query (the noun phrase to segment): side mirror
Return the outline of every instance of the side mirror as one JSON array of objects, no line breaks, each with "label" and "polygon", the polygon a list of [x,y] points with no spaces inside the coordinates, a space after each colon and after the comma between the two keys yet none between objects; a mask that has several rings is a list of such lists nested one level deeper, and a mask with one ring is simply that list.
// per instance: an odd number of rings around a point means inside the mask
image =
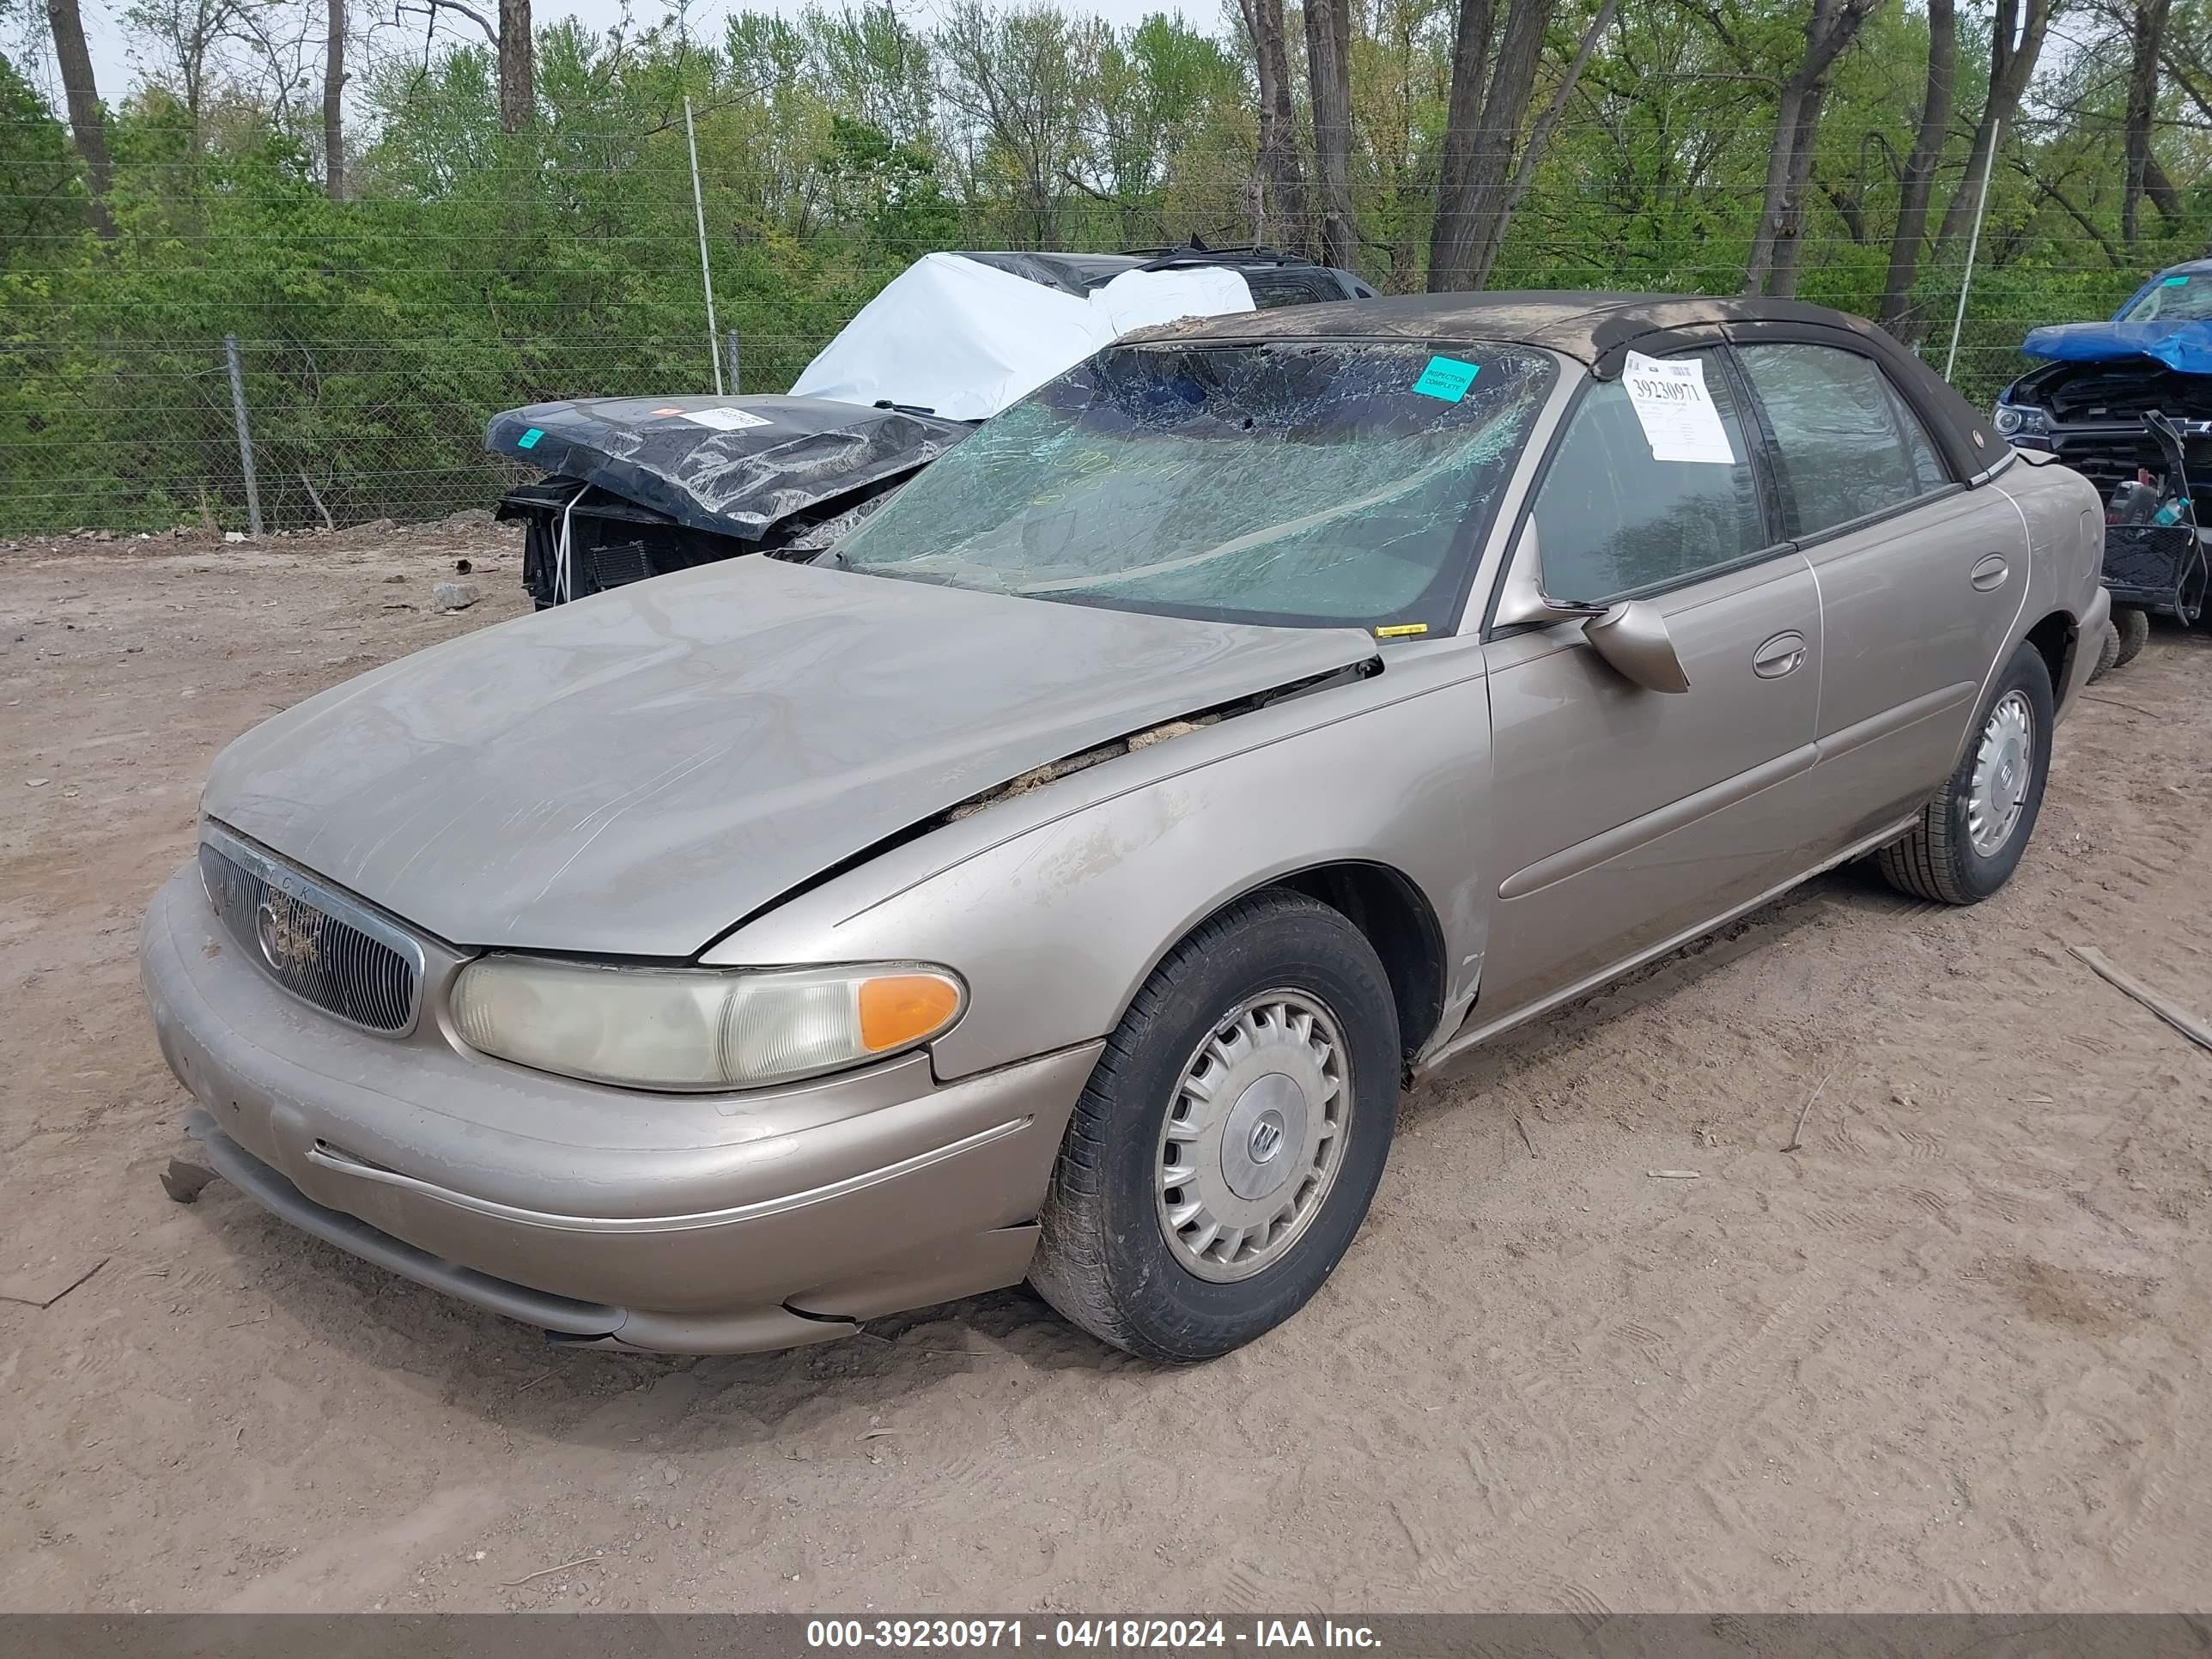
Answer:
[{"label": "side mirror", "polygon": [[1584,623],[1583,632],[1588,641],[1612,667],[1634,683],[1656,693],[1686,693],[1691,684],[1662,613],[1648,602],[1638,601],[1613,606]]},{"label": "side mirror", "polygon": [[1494,624],[1500,627],[1531,624],[1550,624],[1570,620],[1599,618],[1605,615],[1608,607],[1557,600],[1543,590],[1540,580],[1540,561],[1536,526],[1532,518],[1524,526],[1510,560],[1493,617]]},{"label": "side mirror", "polygon": [[1558,600],[1543,591],[1536,527],[1532,519],[1525,526],[1510,562],[1492,621],[1498,625],[1552,624],[1581,618],[1587,641],[1612,667],[1636,684],[1661,693],[1686,693],[1690,684],[1662,614],[1645,601],[1602,605]]}]

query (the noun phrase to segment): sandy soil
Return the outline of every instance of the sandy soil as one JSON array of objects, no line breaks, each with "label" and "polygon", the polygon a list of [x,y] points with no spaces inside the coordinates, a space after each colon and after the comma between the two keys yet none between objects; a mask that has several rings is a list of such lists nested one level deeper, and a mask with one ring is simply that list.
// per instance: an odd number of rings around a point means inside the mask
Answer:
[{"label": "sandy soil", "polygon": [[[9,1608],[1514,1609],[2201,1608],[2211,1602],[2212,1059],[2083,969],[2064,946],[2088,942],[2185,1004],[2212,1015],[2212,635],[2162,633],[2065,727],[2037,842],[2007,892],[1967,914],[1911,904],[1849,872],[1487,1053],[1459,1080],[1416,1093],[1372,1217],[1332,1285],[1291,1327],[1212,1367],[1163,1372],[1099,1349],[1021,1291],[878,1324],[853,1341],[782,1355],[691,1361],[562,1352],[294,1234],[220,1182],[187,1209],[157,1186],[186,1103],[158,1057],[135,984],[135,927],[147,896],[189,853],[198,781],[216,748],[261,717],[375,662],[522,610],[514,544],[473,526],[237,545],[71,541],[0,554],[0,1276],[106,1263],[51,1307],[0,1304],[0,1601]],[[429,608],[456,556],[474,559],[486,601],[458,617]],[[1823,1079],[1800,1152],[1778,1151]]]}]

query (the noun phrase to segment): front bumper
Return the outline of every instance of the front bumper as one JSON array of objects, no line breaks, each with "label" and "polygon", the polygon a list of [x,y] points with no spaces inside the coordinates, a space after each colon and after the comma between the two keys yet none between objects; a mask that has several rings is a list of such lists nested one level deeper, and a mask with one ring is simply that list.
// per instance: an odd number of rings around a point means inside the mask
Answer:
[{"label": "front bumper", "polygon": [[843,1335],[860,1320],[1018,1282],[1027,1268],[1045,1187],[1066,1124],[1102,1046],[1094,1042],[942,1085],[921,1053],[837,1079],[740,1096],[664,1096],[600,1088],[464,1054],[446,1035],[428,987],[420,1029],[403,1040],[355,1030],[293,1000],[244,957],[215,917],[190,866],[156,895],[142,933],[142,978],[165,1059],[203,1106],[191,1124],[216,1170],[282,1218],[406,1277],[567,1338],[679,1353],[779,1348]]}]

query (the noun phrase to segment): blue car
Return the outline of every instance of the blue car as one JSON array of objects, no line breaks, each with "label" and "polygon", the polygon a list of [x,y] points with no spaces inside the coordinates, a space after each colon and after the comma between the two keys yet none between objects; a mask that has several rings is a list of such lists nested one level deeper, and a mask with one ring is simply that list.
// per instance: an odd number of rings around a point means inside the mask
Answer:
[{"label": "blue car", "polygon": [[2179,264],[2152,277],[2106,322],[2069,324],[2033,330],[2023,343],[2025,355],[2046,360],[2001,392],[1993,416],[1997,431],[2019,448],[2050,451],[2110,493],[2114,485],[2135,480],[2138,468],[2161,470],[2164,458],[2142,418],[2153,409],[2162,412],[2191,439],[2190,459],[2197,461],[2197,445],[2212,434],[2212,258]]},{"label": "blue car", "polygon": [[2153,276],[2106,322],[2068,324],[2031,330],[2022,344],[2024,355],[2044,361],[2002,392],[1994,411],[1995,428],[2017,448],[2050,453],[2095,483],[2106,505],[2106,577],[2121,640],[2116,660],[2126,661],[2147,636],[2150,611],[2192,621],[2205,607],[2208,530],[2212,525],[2212,258],[2179,264]]}]

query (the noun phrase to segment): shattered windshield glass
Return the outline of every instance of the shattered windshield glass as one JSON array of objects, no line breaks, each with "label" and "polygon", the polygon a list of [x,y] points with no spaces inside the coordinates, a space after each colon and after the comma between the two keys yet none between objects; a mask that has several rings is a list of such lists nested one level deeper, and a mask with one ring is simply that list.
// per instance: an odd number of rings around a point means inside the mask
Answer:
[{"label": "shattered windshield glass", "polygon": [[880,574],[1038,598],[1208,617],[1292,623],[1444,626],[1456,606],[1475,536],[1486,524],[1554,369],[1538,352],[1372,343],[1298,342],[1235,345],[1133,344],[1110,348],[990,422],[918,477],[836,548],[835,562]]}]

